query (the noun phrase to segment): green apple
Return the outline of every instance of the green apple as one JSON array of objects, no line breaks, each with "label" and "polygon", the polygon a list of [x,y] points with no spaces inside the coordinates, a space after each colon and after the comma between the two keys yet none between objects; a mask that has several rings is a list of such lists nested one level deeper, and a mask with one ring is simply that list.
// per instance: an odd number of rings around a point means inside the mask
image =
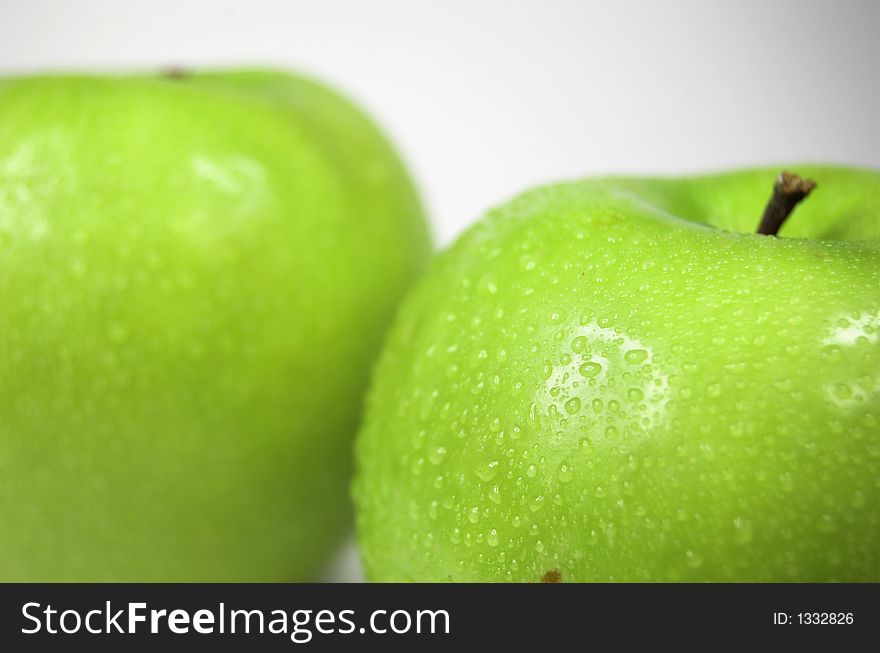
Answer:
[{"label": "green apple", "polygon": [[399,297],[424,265],[429,246],[420,204],[401,162],[373,123],[344,98],[308,79],[271,72],[105,77],[67,76],[9,79],[0,84],[0,580],[290,580],[311,578],[347,527],[350,447],[370,366]]},{"label": "green apple", "polygon": [[815,179],[819,186],[794,212],[777,237],[754,233],[778,171],[754,170],[688,179],[604,179],[562,184],[528,192],[496,210],[438,258],[402,308],[378,365],[356,451],[358,469],[354,489],[363,559],[369,578],[381,581],[878,581],[880,572],[880,172],[805,165],[795,170]]}]

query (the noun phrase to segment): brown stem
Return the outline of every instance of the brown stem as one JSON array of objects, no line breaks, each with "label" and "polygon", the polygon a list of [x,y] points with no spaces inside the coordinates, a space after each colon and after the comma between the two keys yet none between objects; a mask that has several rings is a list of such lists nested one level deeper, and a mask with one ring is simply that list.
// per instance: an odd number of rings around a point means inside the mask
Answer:
[{"label": "brown stem", "polygon": [[178,65],[174,65],[163,69],[162,74],[165,78],[176,80],[184,79],[190,76],[190,71],[185,67]]},{"label": "brown stem", "polygon": [[756,233],[760,234],[776,236],[782,225],[793,211],[797,204],[803,200],[817,185],[813,180],[806,180],[791,172],[783,171],[777,178],[773,188],[773,192],[767,204],[760,224]]}]

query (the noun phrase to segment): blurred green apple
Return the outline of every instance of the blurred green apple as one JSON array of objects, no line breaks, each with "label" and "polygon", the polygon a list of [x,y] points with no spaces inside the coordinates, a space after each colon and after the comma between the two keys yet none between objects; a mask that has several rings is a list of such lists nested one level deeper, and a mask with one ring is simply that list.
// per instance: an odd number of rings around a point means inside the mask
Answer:
[{"label": "blurred green apple", "polygon": [[346,100],[311,80],[279,73],[255,72],[104,77],[66,76],[8,79],[0,85],[0,580],[127,580],[296,580],[312,578],[347,527],[350,445],[369,368],[399,297],[421,269],[430,248],[420,205],[403,165],[375,125]]},{"label": "blurred green apple", "polygon": [[382,581],[880,581],[880,172],[805,165],[797,169],[819,185],[783,226],[779,238],[754,233],[778,171],[756,170],[689,179],[606,179],[564,184],[532,191],[494,211],[437,260],[403,307],[379,363],[357,447],[358,472],[354,488],[363,558],[369,578]]}]

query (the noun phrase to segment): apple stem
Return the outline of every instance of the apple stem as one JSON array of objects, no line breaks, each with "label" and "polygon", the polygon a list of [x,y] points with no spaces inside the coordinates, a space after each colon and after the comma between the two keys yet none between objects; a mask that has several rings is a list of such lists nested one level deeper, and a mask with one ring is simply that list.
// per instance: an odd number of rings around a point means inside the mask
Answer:
[{"label": "apple stem", "polygon": [[162,71],[162,75],[168,79],[177,80],[184,79],[190,76],[189,70],[182,66],[178,65],[173,65],[166,68]]},{"label": "apple stem", "polygon": [[778,175],[773,188],[773,192],[767,204],[760,224],[757,231],[758,234],[777,236],[779,229],[795,208],[817,185],[813,180],[806,180],[794,173],[783,171]]}]

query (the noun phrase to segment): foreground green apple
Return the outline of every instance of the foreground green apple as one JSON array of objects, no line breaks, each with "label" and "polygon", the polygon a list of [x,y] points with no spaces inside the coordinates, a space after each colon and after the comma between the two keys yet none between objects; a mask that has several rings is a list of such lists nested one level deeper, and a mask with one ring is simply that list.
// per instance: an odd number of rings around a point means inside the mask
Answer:
[{"label": "foreground green apple", "polygon": [[398,298],[422,266],[429,246],[418,200],[400,162],[373,124],[343,98],[306,79],[265,72],[108,78],[65,77],[0,81],[0,559],[0,580],[286,580],[312,577],[346,527],[349,448],[369,367]]},{"label": "foreground green apple", "polygon": [[871,171],[805,166],[796,170],[818,181],[818,188],[794,212],[777,237],[754,234],[778,171],[759,170],[683,180],[611,179],[558,185],[529,192],[492,213],[438,260],[403,307],[379,364],[357,448],[358,473],[354,489],[364,564],[371,580],[478,581],[880,580],[880,174]]}]

